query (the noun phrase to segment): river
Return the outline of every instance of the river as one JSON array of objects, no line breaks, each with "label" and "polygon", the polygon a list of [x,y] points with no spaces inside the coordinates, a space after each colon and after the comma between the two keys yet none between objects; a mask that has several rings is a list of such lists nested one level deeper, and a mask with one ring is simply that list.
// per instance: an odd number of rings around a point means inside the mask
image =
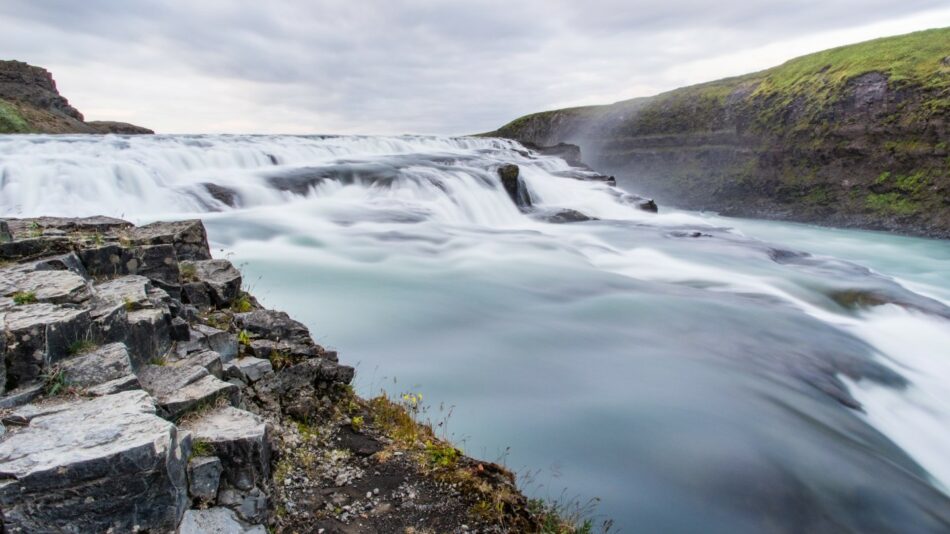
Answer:
[{"label": "river", "polygon": [[[638,210],[609,184],[558,177],[570,167],[561,159],[530,154],[514,142],[496,139],[427,137],[239,136],[0,136],[0,216],[108,214],[137,222],[201,216],[218,255],[241,265],[246,283],[258,298],[306,323],[319,343],[339,350],[342,361],[357,366],[356,388],[361,394],[421,392],[434,422],[469,454],[501,461],[522,474],[525,491],[535,496],[584,503],[598,497],[594,516],[615,520],[614,532],[947,532],[950,523],[950,243],[878,233],[739,219],[661,208],[658,215]],[[494,169],[505,163],[516,163],[537,210],[524,214],[508,198]],[[600,220],[568,224],[552,224],[539,215],[567,207]]]}]

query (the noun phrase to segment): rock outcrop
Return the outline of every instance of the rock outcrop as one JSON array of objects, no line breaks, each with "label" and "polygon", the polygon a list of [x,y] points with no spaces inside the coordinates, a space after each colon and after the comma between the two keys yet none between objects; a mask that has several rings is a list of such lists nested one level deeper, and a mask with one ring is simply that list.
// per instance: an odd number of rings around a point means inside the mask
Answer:
[{"label": "rock outcrop", "polygon": [[[728,215],[784,219],[950,238],[950,66],[945,59],[950,53],[950,29],[944,28],[866,42],[801,57],[769,70],[608,105],[555,110],[522,117],[489,134],[518,140],[527,146],[550,147],[566,142],[578,145],[586,162],[619,178],[621,186],[652,197],[665,204],[689,209],[718,211]],[[546,149],[573,160],[579,154],[562,146]]]},{"label": "rock outcrop", "polygon": [[548,508],[529,505],[503,467],[465,457],[415,417],[418,401],[399,403],[382,396],[369,400],[358,398],[349,386],[354,370],[337,362],[337,354],[316,344],[306,326],[282,312],[266,309],[242,289],[241,274],[228,261],[212,259],[201,221],[162,222],[139,227],[111,218],[48,218],[0,220],[0,499],[0,532],[27,533],[145,532],[203,534],[223,532],[401,532],[413,527],[443,532],[538,532],[541,525],[562,522]]},{"label": "rock outcrop", "polygon": [[97,121],[85,122],[84,116],[61,95],[50,72],[45,69],[22,62],[0,60],[0,133],[78,133],[153,134],[152,130],[126,123],[109,121]]}]

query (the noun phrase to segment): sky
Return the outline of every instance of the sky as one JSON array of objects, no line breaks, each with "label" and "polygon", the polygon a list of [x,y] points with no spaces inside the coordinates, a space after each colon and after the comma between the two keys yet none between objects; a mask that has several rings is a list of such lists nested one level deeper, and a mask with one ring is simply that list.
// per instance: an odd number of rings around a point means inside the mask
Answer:
[{"label": "sky", "polygon": [[716,0],[463,0],[1,0],[0,7],[0,59],[16,59],[50,69],[62,94],[90,120],[119,120],[143,125],[162,133],[257,133],[466,134],[492,130],[519,116],[546,109],[613,102],[767,68],[806,53],[873,38],[950,25],[950,7],[946,0]]}]

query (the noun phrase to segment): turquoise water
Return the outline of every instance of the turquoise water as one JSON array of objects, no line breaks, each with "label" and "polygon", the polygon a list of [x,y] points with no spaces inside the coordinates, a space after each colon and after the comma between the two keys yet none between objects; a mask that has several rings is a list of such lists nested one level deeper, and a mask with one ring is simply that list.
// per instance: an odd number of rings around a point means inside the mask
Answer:
[{"label": "turquoise water", "polygon": [[[0,210],[5,214],[123,214],[138,221],[202,216],[217,251],[242,266],[248,287],[267,305],[284,310],[307,324],[319,343],[339,350],[342,360],[357,367],[356,388],[362,394],[422,392],[433,422],[472,455],[500,461],[519,472],[529,494],[555,499],[600,500],[595,513],[625,532],[938,532],[950,530],[950,327],[950,246],[945,242],[664,210],[659,215],[637,211],[611,186],[557,177],[567,166],[562,160],[532,156],[510,141],[414,137],[394,138],[198,137],[0,138]],[[517,162],[532,198],[542,211],[570,207],[602,220],[566,225],[551,224],[515,208],[501,187],[494,168]],[[233,189],[238,207],[225,206],[201,185],[210,182]],[[840,294],[872,294],[879,307],[849,308]],[[276,187],[274,177],[307,185],[295,193]]]}]

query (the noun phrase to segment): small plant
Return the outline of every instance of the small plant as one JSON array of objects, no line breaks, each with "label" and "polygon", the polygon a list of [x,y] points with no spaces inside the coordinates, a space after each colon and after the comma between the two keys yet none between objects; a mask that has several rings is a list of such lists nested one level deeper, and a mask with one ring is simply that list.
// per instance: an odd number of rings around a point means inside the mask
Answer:
[{"label": "small plant", "polygon": [[249,312],[253,310],[253,304],[250,297],[248,293],[242,291],[232,304],[232,310],[237,313],[244,313]]},{"label": "small plant", "polygon": [[360,431],[365,425],[364,416],[356,416],[351,419],[351,426],[354,431]]},{"label": "small plant", "polygon": [[104,243],[104,239],[101,233],[97,231],[92,237],[92,242],[97,246],[102,246]]},{"label": "small plant", "polygon": [[164,366],[168,365],[166,359],[162,356],[157,356],[153,358],[148,362],[152,365],[159,366]]},{"label": "small plant", "polygon": [[245,330],[242,329],[238,334],[238,341],[240,345],[245,346],[250,346],[251,342],[251,338],[249,333]]},{"label": "small plant", "polygon": [[29,226],[29,233],[31,237],[40,237],[43,232],[43,228],[39,225],[37,221],[32,221]]},{"label": "small plant", "polygon": [[459,450],[449,444],[429,441],[426,441],[425,446],[426,454],[429,465],[439,468],[449,468],[454,467],[461,454]]},{"label": "small plant", "polygon": [[198,457],[203,456],[210,456],[214,454],[214,447],[209,443],[203,440],[198,439],[194,441],[193,440],[190,458]]},{"label": "small plant", "polygon": [[23,291],[14,293],[13,300],[16,305],[22,305],[36,303],[37,299],[35,292],[31,291]]},{"label": "small plant", "polygon": [[136,310],[139,304],[127,297],[123,299],[123,304],[125,311],[130,312]]},{"label": "small plant", "polygon": [[197,270],[195,265],[190,263],[179,263],[179,271],[182,281],[193,281],[197,280]]},{"label": "small plant", "polygon": [[60,369],[54,368],[44,375],[44,391],[49,396],[54,396],[66,393],[69,391],[68,381],[65,372]]},{"label": "small plant", "polygon": [[272,350],[270,354],[269,358],[275,370],[279,370],[293,365],[298,362],[288,353],[283,351]]},{"label": "small plant", "polygon": [[67,351],[69,355],[74,356],[84,354],[89,352],[96,348],[96,343],[86,337],[82,339],[79,339],[73,342],[68,346]]}]

